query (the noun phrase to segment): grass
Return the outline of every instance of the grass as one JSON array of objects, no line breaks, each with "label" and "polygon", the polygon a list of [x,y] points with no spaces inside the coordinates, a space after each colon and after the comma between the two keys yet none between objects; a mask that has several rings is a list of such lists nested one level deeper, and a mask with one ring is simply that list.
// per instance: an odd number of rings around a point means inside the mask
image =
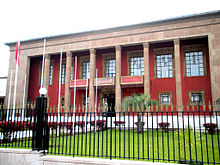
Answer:
[{"label": "grass", "polygon": [[[48,154],[65,155],[83,156],[92,157],[99,157],[117,159],[131,159],[138,160],[161,161],[170,161],[172,162],[180,160],[204,162],[211,162],[220,163],[220,154],[219,147],[220,137],[216,135],[211,135],[203,133],[199,133],[200,137],[196,137],[196,134],[190,137],[184,136],[177,136],[177,132],[171,132],[167,133],[160,131],[145,131],[141,134],[137,134],[136,130],[109,130],[107,131],[93,132],[89,132],[86,134],[76,133],[76,136],[62,133],[57,138],[54,133],[50,135],[49,147]],[[19,141],[8,144],[7,143],[7,147],[20,148],[25,145],[24,142]],[[31,148],[31,139],[25,143]],[[5,145],[0,143],[0,145]]]}]

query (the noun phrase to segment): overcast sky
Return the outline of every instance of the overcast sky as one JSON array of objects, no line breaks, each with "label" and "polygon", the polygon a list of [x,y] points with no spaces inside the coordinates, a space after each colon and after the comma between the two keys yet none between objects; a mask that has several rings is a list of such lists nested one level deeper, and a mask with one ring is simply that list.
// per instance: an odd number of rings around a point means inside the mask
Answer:
[{"label": "overcast sky", "polygon": [[9,51],[8,47],[3,44],[7,42],[17,41],[18,39],[23,40],[47,36],[78,32],[92,30],[128,25],[175,17],[198,13],[206,12],[220,9],[220,0],[144,0],[70,0],[28,0],[1,0],[0,5],[0,77],[8,75]]}]

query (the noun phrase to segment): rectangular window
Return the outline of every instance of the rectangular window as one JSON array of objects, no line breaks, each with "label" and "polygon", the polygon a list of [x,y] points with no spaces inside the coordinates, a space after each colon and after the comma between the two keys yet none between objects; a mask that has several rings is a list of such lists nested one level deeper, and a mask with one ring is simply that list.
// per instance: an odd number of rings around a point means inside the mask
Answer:
[{"label": "rectangular window", "polygon": [[186,52],[185,55],[186,72],[186,76],[204,76],[204,70],[203,55],[203,51],[195,51],[193,52]]},{"label": "rectangular window", "polygon": [[130,75],[133,76],[140,75],[144,75],[144,57],[131,57],[130,60]]},{"label": "rectangular window", "polygon": [[61,75],[61,84],[65,84],[65,80],[66,70],[66,64],[64,62],[62,65],[61,72],[62,70]]},{"label": "rectangular window", "polygon": [[172,54],[165,54],[163,55],[157,55],[156,58],[156,70],[157,78],[166,78],[173,77],[173,69]]},{"label": "rectangular window", "polygon": [[105,77],[115,77],[115,67],[116,63],[115,59],[107,59],[109,60],[105,60],[105,68],[106,66],[105,70],[106,74],[105,72]]},{"label": "rectangular window", "polygon": [[193,45],[183,46],[183,64],[184,76],[190,77],[191,76],[205,76],[207,75],[206,64],[206,60],[205,50],[206,48],[204,44],[200,44],[196,45]]},{"label": "rectangular window", "polygon": [[190,104],[204,104],[204,91],[190,91],[189,94],[189,100]]},{"label": "rectangular window", "polygon": [[50,63],[49,74],[49,85],[52,85],[53,81],[53,71],[54,67],[53,62]]},{"label": "rectangular window", "polygon": [[171,105],[172,103],[172,92],[162,92],[160,93],[159,94],[159,103],[162,105]]},{"label": "rectangular window", "polygon": [[[90,77],[90,63],[88,60],[87,62],[83,62],[82,65],[82,79],[89,79]],[[88,67],[88,71],[87,69]]]}]

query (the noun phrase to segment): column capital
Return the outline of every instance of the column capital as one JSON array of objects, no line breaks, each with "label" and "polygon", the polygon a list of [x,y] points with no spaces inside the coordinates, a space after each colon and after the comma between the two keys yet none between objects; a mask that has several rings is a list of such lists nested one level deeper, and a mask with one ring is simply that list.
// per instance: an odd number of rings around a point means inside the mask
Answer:
[{"label": "column capital", "polygon": [[66,53],[67,58],[68,57],[72,56],[72,52],[68,51]]},{"label": "column capital", "polygon": [[90,54],[95,54],[96,52],[97,51],[93,48],[92,48],[90,49],[89,50]]},{"label": "column capital", "polygon": [[51,55],[47,54],[45,54],[45,59],[50,59]]},{"label": "column capital", "polygon": [[174,45],[179,45],[180,43],[180,39],[178,38],[176,39],[174,39]]},{"label": "column capital", "polygon": [[149,48],[149,42],[144,42],[143,45],[144,48]]},{"label": "column capital", "polygon": [[115,48],[116,51],[121,51],[121,46],[120,45],[116,45]]}]

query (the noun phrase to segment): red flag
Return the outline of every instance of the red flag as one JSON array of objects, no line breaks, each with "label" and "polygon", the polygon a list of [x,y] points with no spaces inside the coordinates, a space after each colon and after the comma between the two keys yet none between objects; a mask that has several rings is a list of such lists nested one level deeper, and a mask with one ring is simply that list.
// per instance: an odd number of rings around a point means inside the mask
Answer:
[{"label": "red flag", "polygon": [[15,59],[18,64],[19,67],[20,65],[19,59],[20,53],[20,41],[17,41],[16,46]]}]

